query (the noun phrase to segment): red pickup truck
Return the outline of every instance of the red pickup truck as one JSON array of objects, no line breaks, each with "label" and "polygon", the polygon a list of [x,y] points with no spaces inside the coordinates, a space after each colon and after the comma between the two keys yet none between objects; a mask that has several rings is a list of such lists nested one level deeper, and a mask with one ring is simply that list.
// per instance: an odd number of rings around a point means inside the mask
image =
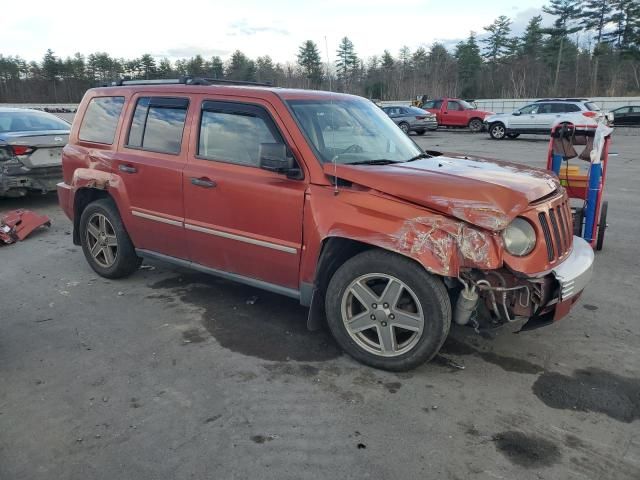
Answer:
[{"label": "red pickup truck", "polygon": [[493,112],[478,110],[474,106],[463,100],[455,98],[449,98],[448,97],[428,101],[423,104],[421,108],[435,114],[437,119],[438,125],[450,127],[467,127],[474,133],[480,132],[483,128],[483,119],[489,115],[493,115]]}]

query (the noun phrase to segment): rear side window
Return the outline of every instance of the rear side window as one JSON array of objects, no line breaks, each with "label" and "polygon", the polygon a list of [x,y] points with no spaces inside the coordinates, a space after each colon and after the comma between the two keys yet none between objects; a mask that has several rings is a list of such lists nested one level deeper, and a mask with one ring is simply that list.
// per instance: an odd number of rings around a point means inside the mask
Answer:
[{"label": "rear side window", "polygon": [[80,127],[79,136],[80,140],[84,141],[112,145],[114,140],[118,122],[124,103],[124,97],[94,97],[89,103]]},{"label": "rear side window", "polygon": [[154,97],[143,97],[138,99],[131,123],[127,142],[127,146],[140,149],[164,153],[176,154],[180,152],[188,104],[188,99],[184,98]]},{"label": "rear side window", "polygon": [[596,104],[592,102],[587,102],[584,104],[587,109],[591,111],[600,111],[600,107]]},{"label": "rear side window", "polygon": [[259,167],[259,148],[261,143],[284,143],[268,113],[260,107],[252,105],[236,104],[208,101],[203,104],[201,119],[199,139],[198,156],[207,159],[255,167]]},{"label": "rear side window", "polygon": [[548,103],[541,103],[540,105],[539,103],[538,114],[548,114],[552,113],[552,104]]},{"label": "rear side window", "polygon": [[581,111],[580,107],[578,105],[572,104],[565,104],[565,111],[568,112],[577,112]]}]

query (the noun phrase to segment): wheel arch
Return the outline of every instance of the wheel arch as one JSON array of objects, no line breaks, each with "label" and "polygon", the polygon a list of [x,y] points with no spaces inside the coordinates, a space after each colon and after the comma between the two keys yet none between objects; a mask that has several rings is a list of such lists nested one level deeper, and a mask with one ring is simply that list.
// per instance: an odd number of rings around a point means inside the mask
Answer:
[{"label": "wheel arch", "polygon": [[113,198],[107,190],[94,187],[84,187],[77,189],[74,198],[74,205],[73,209],[74,213],[73,220],[73,245],[80,245],[80,219],[84,210],[85,210],[88,205],[97,200],[105,198]]}]

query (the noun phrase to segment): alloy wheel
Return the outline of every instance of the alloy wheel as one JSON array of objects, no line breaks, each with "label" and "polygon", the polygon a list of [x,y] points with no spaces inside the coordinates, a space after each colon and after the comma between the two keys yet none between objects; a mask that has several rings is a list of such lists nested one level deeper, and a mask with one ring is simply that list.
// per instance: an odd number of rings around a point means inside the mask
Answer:
[{"label": "alloy wheel", "polygon": [[109,268],[115,263],[118,252],[118,247],[117,238],[113,226],[107,217],[100,213],[94,213],[89,219],[87,223],[86,234],[86,241],[91,255],[97,264],[105,268]]},{"label": "alloy wheel", "polygon": [[386,357],[395,357],[410,351],[417,343],[423,334],[425,321],[422,307],[416,295],[404,282],[388,274],[374,273],[358,277],[348,286],[343,295],[341,303],[342,320],[351,339],[361,348],[373,354]]},{"label": "alloy wheel", "polygon": [[505,127],[500,124],[497,124],[491,127],[491,133],[493,137],[497,139],[501,139],[504,138],[506,132],[505,131]]}]

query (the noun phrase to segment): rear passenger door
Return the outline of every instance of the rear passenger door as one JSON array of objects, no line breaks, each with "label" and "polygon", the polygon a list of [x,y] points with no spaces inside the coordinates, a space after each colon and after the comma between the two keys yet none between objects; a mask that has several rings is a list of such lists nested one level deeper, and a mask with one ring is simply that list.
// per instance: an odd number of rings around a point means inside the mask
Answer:
[{"label": "rear passenger door", "polygon": [[536,130],[541,131],[550,131],[551,128],[556,118],[556,113],[554,113],[553,108],[554,104],[550,103],[539,103],[538,110],[535,116],[534,122]]},{"label": "rear passenger door", "polygon": [[114,173],[120,177],[125,185],[130,205],[130,234],[137,248],[148,250],[179,258],[186,258],[187,250],[185,241],[182,174],[186,161],[186,155],[188,131],[185,127],[189,106],[189,98],[176,96],[155,96],[139,94],[132,97],[128,113],[128,127],[122,138],[117,160],[113,165]]},{"label": "rear passenger door", "polygon": [[290,152],[292,143],[277,115],[269,104],[257,99],[243,99],[239,101],[217,101],[204,98],[197,115],[193,120],[194,137],[188,164],[184,173],[185,225],[191,260],[196,263],[214,269],[236,274],[298,291],[298,272],[302,241],[302,220],[306,182],[259,168],[259,144],[285,144]]}]

